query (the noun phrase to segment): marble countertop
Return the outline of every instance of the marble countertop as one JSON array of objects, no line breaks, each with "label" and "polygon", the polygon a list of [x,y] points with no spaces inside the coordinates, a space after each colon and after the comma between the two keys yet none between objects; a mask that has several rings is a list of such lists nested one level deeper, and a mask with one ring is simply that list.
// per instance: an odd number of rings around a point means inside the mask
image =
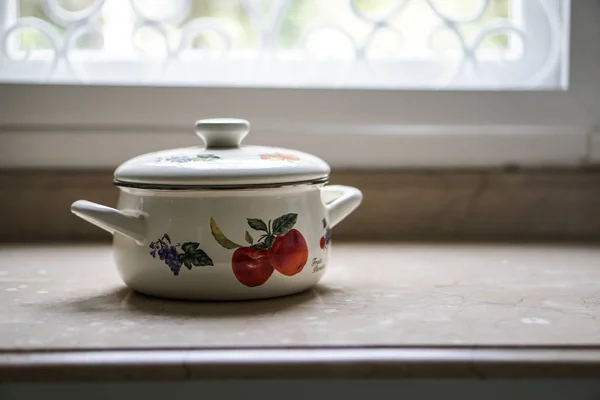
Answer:
[{"label": "marble countertop", "polygon": [[[0,378],[19,379],[21,370],[60,371],[60,365],[92,365],[95,372],[104,364],[107,374],[117,366],[142,371],[141,365],[165,368],[171,364],[183,377],[190,377],[194,367],[205,377],[207,365],[228,365],[242,375],[258,373],[259,367],[250,372],[248,365],[296,367],[300,364],[341,366],[325,368],[327,375],[373,374],[379,364],[398,367],[392,375],[413,370],[406,365],[452,365],[455,371],[478,377],[487,366],[521,361],[558,368],[573,372],[574,364],[600,377],[600,279],[600,246],[534,245],[335,244],[329,270],[316,288],[301,294],[270,300],[219,303],[172,301],[143,296],[124,287],[112,263],[110,247],[103,245],[79,246],[54,245],[42,246],[0,246]],[[474,360],[481,360],[476,370],[472,369]]]}]

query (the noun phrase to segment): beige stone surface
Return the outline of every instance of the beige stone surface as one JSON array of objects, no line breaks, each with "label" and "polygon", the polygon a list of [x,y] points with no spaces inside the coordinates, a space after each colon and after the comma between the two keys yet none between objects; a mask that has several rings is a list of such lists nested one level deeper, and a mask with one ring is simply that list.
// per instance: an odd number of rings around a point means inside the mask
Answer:
[{"label": "beige stone surface", "polygon": [[496,245],[334,244],[331,264],[322,282],[314,289],[301,294],[277,299],[247,302],[208,303],[162,300],[133,293],[122,284],[113,265],[110,246],[26,246],[4,245],[0,249],[0,349],[171,348],[298,346],[511,345],[600,345],[600,247],[555,245]]}]

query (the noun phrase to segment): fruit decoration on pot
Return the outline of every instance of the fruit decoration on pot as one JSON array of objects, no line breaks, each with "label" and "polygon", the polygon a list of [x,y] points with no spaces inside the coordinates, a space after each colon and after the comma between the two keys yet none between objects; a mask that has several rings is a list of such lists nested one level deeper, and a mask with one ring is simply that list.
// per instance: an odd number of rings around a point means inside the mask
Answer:
[{"label": "fruit decoration on pot", "polygon": [[249,232],[245,230],[245,239],[247,246],[240,245],[227,238],[218,226],[215,220],[211,218],[210,223],[212,235],[221,246],[227,249],[236,249],[232,256],[232,269],[238,281],[248,287],[255,287],[264,284],[275,271],[287,276],[293,276],[302,271],[308,260],[308,245],[301,232],[293,228],[297,221],[298,214],[294,213],[288,213],[266,223],[262,219],[252,218],[247,218],[248,225],[254,230],[262,233],[256,242]]},{"label": "fruit decoration on pot", "polygon": [[300,161],[299,157],[293,154],[277,153],[271,153],[267,154],[263,154],[259,156],[262,160],[277,161],[286,161],[291,162]]},{"label": "fruit decoration on pot", "polygon": [[[183,265],[190,270],[196,266],[214,266],[213,260],[200,248],[198,242],[186,242],[180,245],[179,243],[173,244],[169,235],[165,233],[162,237],[154,241],[149,243],[150,255],[154,258],[158,258],[166,264],[170,269],[174,276],[178,276]],[[177,250],[178,246],[183,252]]]},{"label": "fruit decoration on pot", "polygon": [[331,238],[331,230],[325,218],[322,219],[323,228],[325,231],[324,235],[320,238],[320,248],[324,250],[328,248]]}]

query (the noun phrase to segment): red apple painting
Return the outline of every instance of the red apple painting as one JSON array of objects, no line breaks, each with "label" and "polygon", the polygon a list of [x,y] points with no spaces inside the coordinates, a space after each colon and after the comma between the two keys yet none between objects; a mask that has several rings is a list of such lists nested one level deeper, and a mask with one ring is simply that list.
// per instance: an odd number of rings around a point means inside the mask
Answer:
[{"label": "red apple painting", "polygon": [[276,237],[273,245],[269,252],[269,259],[273,268],[282,274],[288,276],[292,276],[300,272],[308,261],[308,246],[302,234],[297,229],[291,229],[286,235]]},{"label": "red apple painting", "polygon": [[268,222],[255,218],[247,218],[247,223],[252,229],[261,233],[256,243],[249,232],[245,231],[245,239],[247,246],[240,245],[227,238],[218,226],[212,217],[210,221],[212,235],[221,246],[227,249],[236,249],[232,256],[232,267],[234,274],[239,282],[248,287],[255,287],[264,284],[276,270],[286,276],[293,276],[302,271],[308,260],[308,245],[301,232],[293,228],[297,221],[297,213],[289,213]]},{"label": "red apple painting", "polygon": [[238,281],[243,284],[249,287],[253,287],[262,285],[267,281],[274,271],[269,260],[268,253],[266,250],[257,250],[251,247],[240,247],[233,253],[232,260],[232,269]]}]

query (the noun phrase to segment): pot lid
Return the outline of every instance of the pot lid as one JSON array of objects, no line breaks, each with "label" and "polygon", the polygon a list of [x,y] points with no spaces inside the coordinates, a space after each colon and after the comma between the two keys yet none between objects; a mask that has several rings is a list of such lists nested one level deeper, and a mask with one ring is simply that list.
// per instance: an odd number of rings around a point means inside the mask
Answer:
[{"label": "pot lid", "polygon": [[114,173],[115,183],[124,186],[155,188],[166,187],[194,187],[257,186],[291,184],[301,182],[309,182],[326,181],[330,171],[329,165],[318,157],[298,151],[273,147],[242,145],[243,138],[250,132],[250,122],[239,119],[220,118],[196,121],[196,134],[205,142],[205,147],[199,146],[166,150],[142,155],[129,160],[119,166]]}]

